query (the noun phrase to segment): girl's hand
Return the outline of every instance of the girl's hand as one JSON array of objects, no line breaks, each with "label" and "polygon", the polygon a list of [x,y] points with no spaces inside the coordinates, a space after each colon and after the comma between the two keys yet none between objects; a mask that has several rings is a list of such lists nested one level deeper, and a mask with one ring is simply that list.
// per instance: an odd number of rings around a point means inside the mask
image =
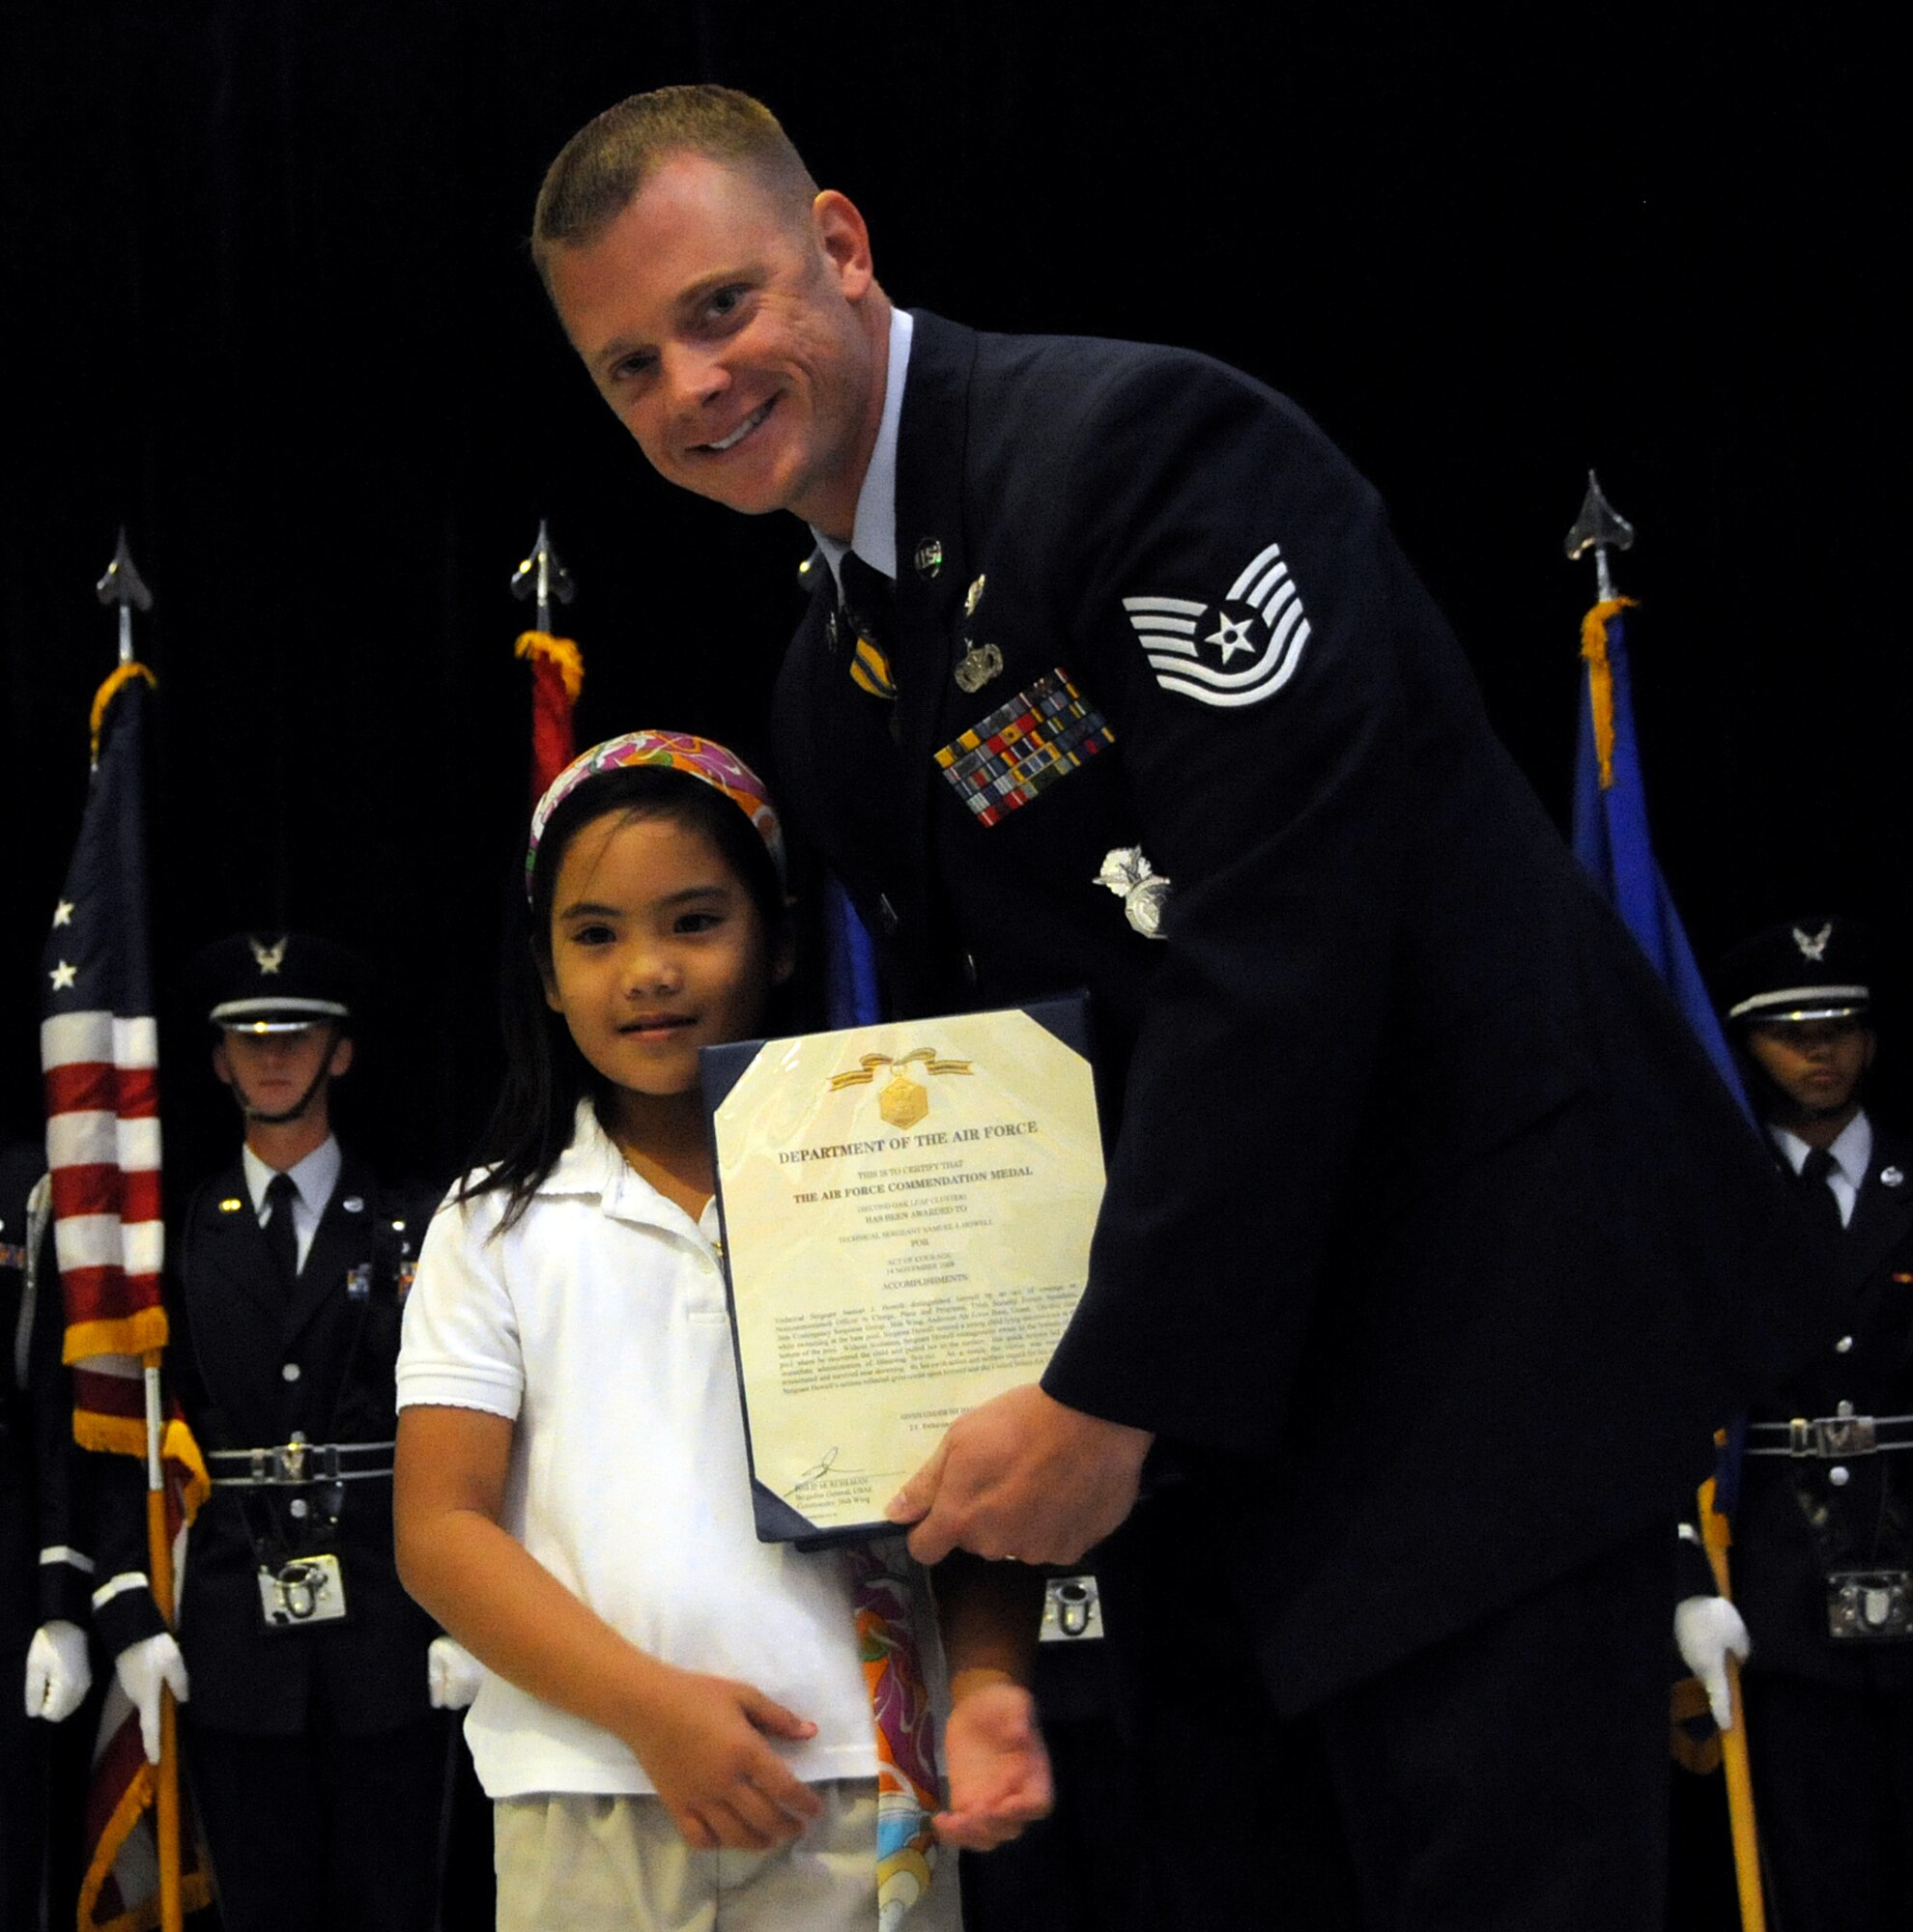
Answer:
[{"label": "girl's hand", "polygon": [[1048,1814],[1054,1804],[1051,1770],[1029,1690],[999,1672],[988,1672],[987,1680],[964,1694],[958,1678],[957,1698],[945,1729],[945,1753],[952,1805],[932,1821],[942,1842],[974,1851],[986,1851],[1017,1837],[1028,1824]]},{"label": "girl's hand", "polygon": [[648,1687],[642,1715],[625,1730],[625,1738],[655,1784],[659,1797],[688,1845],[700,1851],[719,1848],[763,1850],[794,1838],[822,1808],[818,1796],[790,1771],[766,1739],[805,1740],[815,1735],[816,1727],[745,1683],[681,1669],[651,1660],[657,1676]]}]

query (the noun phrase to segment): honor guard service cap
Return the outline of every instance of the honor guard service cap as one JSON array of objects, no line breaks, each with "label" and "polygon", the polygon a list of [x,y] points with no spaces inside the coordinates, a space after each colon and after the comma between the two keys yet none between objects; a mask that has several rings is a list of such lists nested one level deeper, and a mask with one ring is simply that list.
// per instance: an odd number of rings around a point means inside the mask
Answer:
[{"label": "honor guard service cap", "polygon": [[263,1034],[290,1033],[319,1025],[346,1023],[362,1005],[370,972],[358,954],[323,937],[293,931],[235,932],[203,950],[189,970],[197,1004],[203,1004],[209,1022],[216,1028]]},{"label": "honor guard service cap", "polygon": [[1870,1014],[1873,1007],[1874,951],[1870,932],[1854,921],[1836,915],[1820,914],[1777,924],[1741,942],[1722,959],[1715,975],[1721,1011],[1729,1024],[1781,1023],[1861,1017]]}]

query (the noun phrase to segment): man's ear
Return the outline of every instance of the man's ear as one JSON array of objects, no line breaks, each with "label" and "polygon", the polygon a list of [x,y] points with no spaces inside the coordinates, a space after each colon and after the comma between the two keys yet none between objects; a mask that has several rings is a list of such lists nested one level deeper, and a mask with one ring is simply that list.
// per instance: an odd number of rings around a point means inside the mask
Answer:
[{"label": "man's ear", "polygon": [[352,1066],[354,1056],[354,1041],[352,1036],[342,1033],[335,1039],[328,1065],[328,1076],[335,1079],[345,1074]]},{"label": "man's ear", "polygon": [[853,302],[861,300],[875,281],[868,227],[856,205],[837,190],[823,190],[816,195],[811,207],[812,229],[819,249],[831,265],[842,294]]},{"label": "man's ear", "polygon": [[230,1061],[227,1051],[225,1036],[222,1031],[211,1048],[211,1064],[215,1076],[221,1084],[230,1087],[233,1077]]}]

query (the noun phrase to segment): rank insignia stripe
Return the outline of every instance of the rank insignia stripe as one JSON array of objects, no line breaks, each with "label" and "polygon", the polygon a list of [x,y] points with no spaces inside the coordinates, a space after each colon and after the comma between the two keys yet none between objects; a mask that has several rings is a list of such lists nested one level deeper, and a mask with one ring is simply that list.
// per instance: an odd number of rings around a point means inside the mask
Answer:
[{"label": "rank insignia stripe", "polygon": [[1009,700],[933,754],[938,769],[982,826],[988,827],[1042,794],[1047,787],[1114,742],[1114,733],[1060,668]]},{"label": "rank insignia stripe", "polygon": [[1221,598],[1208,601],[1167,594],[1132,595],[1121,601],[1160,687],[1221,709],[1257,703],[1282,688],[1294,674],[1311,633],[1300,596],[1277,543],[1271,543],[1249,560]]}]

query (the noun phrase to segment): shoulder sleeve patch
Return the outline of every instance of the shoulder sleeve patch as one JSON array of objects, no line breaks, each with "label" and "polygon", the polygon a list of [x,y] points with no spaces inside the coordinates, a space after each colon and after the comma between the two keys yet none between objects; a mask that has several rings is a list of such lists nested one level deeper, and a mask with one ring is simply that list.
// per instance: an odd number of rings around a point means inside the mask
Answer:
[{"label": "shoulder sleeve patch", "polygon": [[1139,595],[1123,598],[1123,604],[1161,688],[1213,706],[1230,708],[1257,703],[1281,688],[1293,674],[1311,632],[1302,603],[1277,543],[1271,542],[1246,564],[1224,596],[1210,603],[1168,595]]}]

